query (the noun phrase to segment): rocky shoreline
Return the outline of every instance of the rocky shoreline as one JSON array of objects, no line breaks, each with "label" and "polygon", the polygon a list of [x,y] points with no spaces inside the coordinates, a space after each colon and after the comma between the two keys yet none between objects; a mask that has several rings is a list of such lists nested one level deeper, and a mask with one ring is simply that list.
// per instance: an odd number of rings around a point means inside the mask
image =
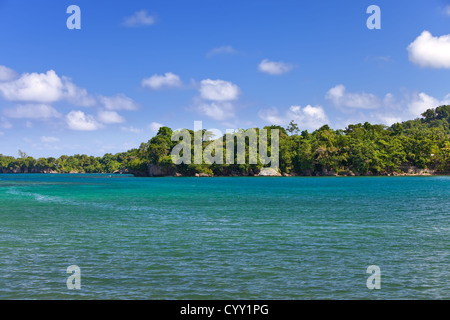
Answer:
[{"label": "rocky shoreline", "polygon": [[[163,168],[153,165],[149,165],[147,171],[143,171],[135,172],[127,170],[117,170],[113,172],[103,172],[100,174],[131,174],[137,177],[245,177],[253,176],[257,177],[341,177],[370,176],[433,176],[450,175],[450,172],[440,172],[430,169],[420,169],[413,167],[404,167],[401,172],[385,172],[375,173],[371,172],[365,173],[361,173],[350,171],[341,171],[337,172],[333,170],[324,170],[320,172],[310,170],[306,170],[300,173],[293,172],[287,173],[270,168],[263,168],[258,172],[250,172],[248,175],[233,171],[222,175],[217,175],[206,173],[183,174],[172,170],[164,170]],[[11,170],[7,170],[0,168],[0,174],[87,174],[84,172],[73,171],[69,172],[58,172],[54,170],[40,170],[34,169],[30,171],[26,169],[18,168]]]},{"label": "rocky shoreline", "polygon": [[248,174],[244,174],[232,171],[225,174],[217,175],[206,173],[183,174],[178,172],[174,172],[170,170],[164,170],[163,168],[150,164],[147,172],[129,172],[136,176],[145,177],[168,177],[172,176],[177,177],[235,177],[245,176],[266,177],[330,177],[334,176],[339,177],[372,176],[427,176],[450,175],[450,172],[440,172],[430,169],[418,169],[420,168],[406,166],[401,168],[402,172],[385,172],[375,173],[371,172],[365,173],[361,173],[350,171],[341,171],[337,172],[333,170],[324,170],[320,172],[310,170],[306,170],[300,173],[293,172],[287,173],[270,168],[263,168],[258,172],[251,172]]}]

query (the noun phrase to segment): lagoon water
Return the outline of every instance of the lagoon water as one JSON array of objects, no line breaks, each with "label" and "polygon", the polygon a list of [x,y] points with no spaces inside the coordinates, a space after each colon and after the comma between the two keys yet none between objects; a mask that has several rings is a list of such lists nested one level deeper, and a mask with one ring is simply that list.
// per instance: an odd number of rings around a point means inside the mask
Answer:
[{"label": "lagoon water", "polygon": [[[450,177],[390,177],[270,178],[244,177],[222,178],[137,178],[123,175],[0,175],[0,299],[450,299]],[[81,268],[81,290],[68,290],[66,270],[72,264]],[[378,265],[381,271],[381,289],[369,290],[366,285],[369,265]]]}]

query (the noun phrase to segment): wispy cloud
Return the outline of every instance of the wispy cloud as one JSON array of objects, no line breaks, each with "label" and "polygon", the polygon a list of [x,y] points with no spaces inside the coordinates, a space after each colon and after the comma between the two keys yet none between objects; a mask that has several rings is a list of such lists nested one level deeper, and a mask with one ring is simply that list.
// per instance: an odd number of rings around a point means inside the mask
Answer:
[{"label": "wispy cloud", "polygon": [[287,110],[281,113],[278,108],[273,108],[264,110],[260,110],[258,114],[260,118],[267,122],[268,124],[277,125],[281,125],[286,126],[292,120],[298,124],[300,128],[310,130],[319,128],[324,125],[328,123],[328,118],[325,111],[322,106],[315,106],[307,105],[306,107],[296,106],[292,106]]},{"label": "wispy cloud", "polygon": [[48,143],[55,143],[60,141],[60,139],[55,137],[47,136],[43,136],[40,138],[41,142]]},{"label": "wispy cloud", "polygon": [[147,26],[152,25],[156,22],[155,17],[148,14],[146,10],[141,10],[136,12],[131,16],[124,18],[122,25],[126,27],[132,27]]},{"label": "wispy cloud", "polygon": [[443,11],[444,15],[445,15],[450,17],[450,5],[446,5],[448,6],[445,6]]},{"label": "wispy cloud", "polygon": [[446,95],[442,100],[429,95],[424,92],[415,92],[403,91],[402,95],[398,97],[391,93],[385,94],[383,98],[370,93],[348,93],[344,85],[339,85],[327,91],[326,98],[332,102],[342,113],[346,115],[345,119],[337,117],[338,123],[333,123],[341,127],[348,124],[368,121],[390,125],[395,123],[420,117],[422,113],[429,109],[444,105],[450,104],[450,94]]},{"label": "wispy cloud", "polygon": [[0,66],[0,81],[9,81],[14,79],[18,77],[18,74],[13,70],[5,66],[1,65]]},{"label": "wispy cloud", "polygon": [[128,132],[138,134],[138,133],[142,133],[143,131],[142,129],[136,128],[132,126],[128,127],[121,127],[121,130],[124,132]]},{"label": "wispy cloud", "polygon": [[196,101],[196,107],[199,112],[203,115],[215,120],[220,121],[226,120],[235,117],[235,107],[233,103],[226,101],[209,101],[209,102],[202,100],[198,100],[200,101]]},{"label": "wispy cloud", "polygon": [[56,109],[49,105],[45,104],[26,104],[24,105],[19,105],[13,108],[3,110],[4,115],[10,118],[21,119],[43,119],[58,118],[62,116]]},{"label": "wispy cloud", "polygon": [[238,52],[231,46],[220,46],[222,47],[218,47],[214,48],[207,53],[207,57],[211,57],[217,55],[230,54],[234,54]]},{"label": "wispy cloud", "polygon": [[347,92],[345,85],[340,84],[330,89],[326,94],[326,98],[332,101],[335,106],[341,107],[363,109],[377,109],[380,105],[380,100],[374,95],[363,92],[359,93],[353,93]]},{"label": "wispy cloud", "polygon": [[290,64],[279,61],[271,61],[267,59],[265,59],[261,61],[261,62],[258,66],[259,71],[270,74],[271,75],[279,75],[284,74],[292,70],[294,66]]},{"label": "wispy cloud", "polygon": [[379,66],[384,66],[388,64],[393,62],[393,60],[391,56],[385,55],[387,56],[368,56],[365,58],[365,62],[370,62],[375,63]]},{"label": "wispy cloud", "polygon": [[106,109],[111,110],[130,110],[128,111],[136,110],[138,109],[138,105],[130,98],[123,94],[117,94],[117,95],[109,97],[101,96],[99,98],[100,101]]},{"label": "wispy cloud", "polygon": [[163,88],[175,87],[179,87],[183,84],[182,83],[179,76],[173,73],[169,72],[168,72],[163,75],[154,74],[154,75],[148,78],[143,79],[141,83],[142,87],[147,87],[154,90],[159,90]]},{"label": "wispy cloud", "polygon": [[106,124],[114,124],[126,122],[124,121],[126,120],[115,111],[101,110],[98,113],[98,120],[103,123]]}]

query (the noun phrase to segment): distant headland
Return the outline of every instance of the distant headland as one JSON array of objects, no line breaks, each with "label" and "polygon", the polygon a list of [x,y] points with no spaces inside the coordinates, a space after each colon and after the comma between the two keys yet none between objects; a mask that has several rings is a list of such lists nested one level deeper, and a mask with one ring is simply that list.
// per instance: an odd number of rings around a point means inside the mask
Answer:
[{"label": "distant headland", "polygon": [[[174,164],[171,157],[171,151],[178,142],[171,139],[173,132],[169,127],[161,127],[156,135],[138,148],[113,155],[108,153],[101,157],[75,154],[71,156],[63,155],[58,158],[49,157],[36,159],[19,150],[19,158],[0,154],[0,173],[6,174],[15,173],[95,173],[128,174],[144,177],[171,176],[195,176],[199,177],[222,176],[386,176],[409,175],[439,175],[450,174],[450,106],[446,105],[425,111],[420,118],[394,124],[390,126],[366,123],[353,124],[344,129],[333,130],[327,124],[312,132],[305,130],[301,131],[293,120],[286,128],[279,126],[268,126],[263,129],[279,129],[279,169],[275,170],[264,165],[259,160],[254,164],[245,163],[223,164]],[[202,145],[203,149],[214,142],[208,130],[202,130],[203,141]],[[248,159],[248,141],[246,141],[246,159]],[[222,151],[227,152],[225,142]],[[188,131],[194,137],[194,131]],[[270,142],[267,150],[270,152]]]}]

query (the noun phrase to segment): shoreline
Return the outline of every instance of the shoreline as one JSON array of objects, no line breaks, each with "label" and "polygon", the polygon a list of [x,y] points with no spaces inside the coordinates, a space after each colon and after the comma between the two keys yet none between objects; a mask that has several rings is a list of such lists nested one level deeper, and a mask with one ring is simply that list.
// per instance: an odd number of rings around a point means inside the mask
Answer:
[{"label": "shoreline", "polygon": [[162,178],[166,177],[185,178],[191,177],[192,178],[209,178],[232,177],[256,177],[254,178],[263,177],[280,178],[307,177],[311,178],[338,177],[422,177],[445,176],[450,176],[450,173],[442,172],[444,173],[404,173],[382,174],[366,174],[354,175],[346,174],[322,175],[318,174],[314,175],[289,174],[267,175],[239,175],[235,174],[229,175],[214,175],[206,174],[184,175],[180,174],[172,175],[158,175],[153,176],[129,173],[110,173],[106,172],[98,173],[70,172],[30,172],[22,173],[24,172],[13,172],[5,173],[1,172],[0,176],[5,175],[112,175],[116,176],[125,175],[129,175],[138,178]]}]

